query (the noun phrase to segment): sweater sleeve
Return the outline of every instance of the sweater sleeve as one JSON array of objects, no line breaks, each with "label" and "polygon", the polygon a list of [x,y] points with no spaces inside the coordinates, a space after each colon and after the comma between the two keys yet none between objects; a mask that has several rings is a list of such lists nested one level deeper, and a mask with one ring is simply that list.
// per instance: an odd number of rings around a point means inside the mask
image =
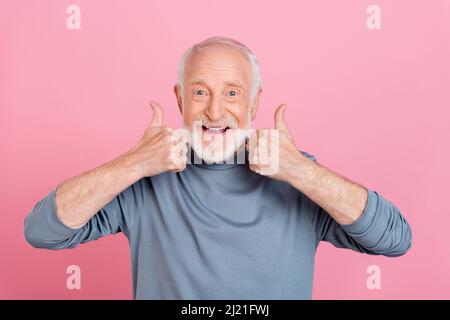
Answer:
[{"label": "sweater sleeve", "polygon": [[127,202],[133,191],[136,186],[130,186],[118,195],[110,202],[101,209],[82,227],[77,229],[73,229],[63,224],[57,216],[55,198],[58,186],[47,194],[44,198],[37,202],[31,211],[26,217],[24,223],[24,235],[27,242],[36,248],[50,249],[55,250],[69,248],[73,248],[82,243],[88,242],[110,234],[114,234],[122,231],[126,231],[127,217],[129,211]]},{"label": "sweater sleeve", "polygon": [[341,225],[334,220],[327,212],[310,200],[310,213],[312,213],[312,223],[317,235],[317,240],[329,242],[339,248],[345,248],[364,253],[392,257],[403,255],[412,247],[412,234],[411,229],[408,223],[397,207],[392,203],[373,190],[368,189],[368,197],[366,205],[361,216],[351,224]]},{"label": "sweater sleeve", "polygon": [[[317,236],[317,244],[321,241],[329,242],[338,248],[345,248],[364,253],[375,255],[382,255],[392,257],[403,255],[412,247],[412,232],[408,223],[397,207],[391,202],[375,191],[367,188],[368,193],[368,197],[366,205],[361,216],[351,224],[341,225],[334,220],[327,212],[303,194],[301,193],[302,204],[301,208],[306,212]],[[305,156],[313,161],[317,161],[316,157],[304,151],[299,151]]]}]

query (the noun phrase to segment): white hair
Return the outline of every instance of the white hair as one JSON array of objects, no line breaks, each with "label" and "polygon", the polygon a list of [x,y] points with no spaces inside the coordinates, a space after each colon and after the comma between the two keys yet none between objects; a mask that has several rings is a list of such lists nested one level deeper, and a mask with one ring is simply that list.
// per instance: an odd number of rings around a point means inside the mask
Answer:
[{"label": "white hair", "polygon": [[252,83],[250,91],[250,101],[252,102],[262,85],[258,60],[251,50],[247,46],[240,42],[231,38],[218,36],[214,36],[204,40],[194,45],[185,51],[180,60],[178,67],[178,72],[177,83],[181,88],[183,92],[183,80],[185,69],[187,62],[192,55],[194,53],[198,50],[206,47],[221,44],[230,46],[239,50],[246,56],[250,63],[251,69],[251,79]]}]

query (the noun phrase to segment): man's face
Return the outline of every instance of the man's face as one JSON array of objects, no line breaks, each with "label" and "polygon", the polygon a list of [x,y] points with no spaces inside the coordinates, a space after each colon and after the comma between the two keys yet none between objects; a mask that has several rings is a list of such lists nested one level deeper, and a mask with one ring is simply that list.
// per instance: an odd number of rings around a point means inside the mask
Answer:
[{"label": "man's face", "polygon": [[245,143],[245,138],[242,134],[244,130],[238,130],[249,128],[257,110],[260,91],[255,99],[250,102],[251,86],[251,66],[244,54],[237,49],[228,46],[216,45],[199,50],[192,55],[187,62],[183,80],[183,92],[177,84],[174,89],[182,115],[183,126],[191,132],[193,138],[191,144],[195,153],[207,162],[219,162],[230,158]]}]

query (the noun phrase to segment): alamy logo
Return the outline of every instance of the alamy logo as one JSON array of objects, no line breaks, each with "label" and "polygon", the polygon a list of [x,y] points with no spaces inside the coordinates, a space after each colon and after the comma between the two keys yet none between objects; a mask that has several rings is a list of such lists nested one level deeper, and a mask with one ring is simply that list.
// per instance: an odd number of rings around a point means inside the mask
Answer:
[{"label": "alamy logo", "polygon": [[79,6],[77,5],[69,5],[66,10],[66,13],[69,14],[66,21],[66,25],[67,29],[72,30],[77,30],[81,29],[81,10]]},{"label": "alamy logo", "polygon": [[368,265],[366,272],[369,276],[367,279],[366,284],[368,289],[371,290],[377,289],[377,290],[381,289],[381,268],[377,265],[370,265],[369,267]]},{"label": "alamy logo", "polygon": [[371,5],[367,7],[366,12],[369,15],[366,22],[366,25],[369,30],[380,30],[381,28],[381,10],[379,6],[375,5]]},{"label": "alamy logo", "polygon": [[66,270],[66,273],[70,275],[67,279],[66,282],[66,288],[70,290],[72,290],[77,289],[77,290],[81,289],[81,268],[77,265],[69,265]]}]

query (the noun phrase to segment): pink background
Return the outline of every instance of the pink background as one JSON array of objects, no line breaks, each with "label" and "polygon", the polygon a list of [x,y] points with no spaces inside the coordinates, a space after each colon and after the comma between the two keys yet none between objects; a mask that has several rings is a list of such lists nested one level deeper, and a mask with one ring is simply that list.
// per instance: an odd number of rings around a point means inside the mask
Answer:
[{"label": "pink background", "polygon": [[[165,108],[167,124],[177,127],[180,120],[172,91],[179,57],[189,45],[213,35],[231,36],[247,44],[257,54],[261,65],[264,91],[255,127],[273,127],[273,112],[281,102],[288,103],[287,120],[298,147],[316,155],[321,163],[350,178],[378,191],[397,205],[407,218],[413,228],[413,248],[406,255],[396,259],[364,255],[322,244],[318,250],[313,299],[332,299],[450,298],[450,267],[448,190],[450,154],[448,141],[450,137],[450,1],[281,1],[102,1],[81,0],[73,1],[2,1],[0,5],[0,193],[1,233],[0,298],[83,298],[130,299],[132,290],[128,243],[123,235],[111,236],[80,246],[76,250],[46,251],[34,249],[24,241],[22,220],[35,204],[60,182],[111,159],[132,147],[141,136],[151,114],[147,104],[150,99],[158,100]],[[72,264],[80,265],[82,272],[82,290],[66,290],[66,267]],[[366,27],[366,9],[371,3],[381,6],[382,28],[373,32]],[[81,7],[81,30],[66,29],[66,8],[71,3]],[[381,267],[381,290],[368,290],[366,268],[374,264]]]}]

